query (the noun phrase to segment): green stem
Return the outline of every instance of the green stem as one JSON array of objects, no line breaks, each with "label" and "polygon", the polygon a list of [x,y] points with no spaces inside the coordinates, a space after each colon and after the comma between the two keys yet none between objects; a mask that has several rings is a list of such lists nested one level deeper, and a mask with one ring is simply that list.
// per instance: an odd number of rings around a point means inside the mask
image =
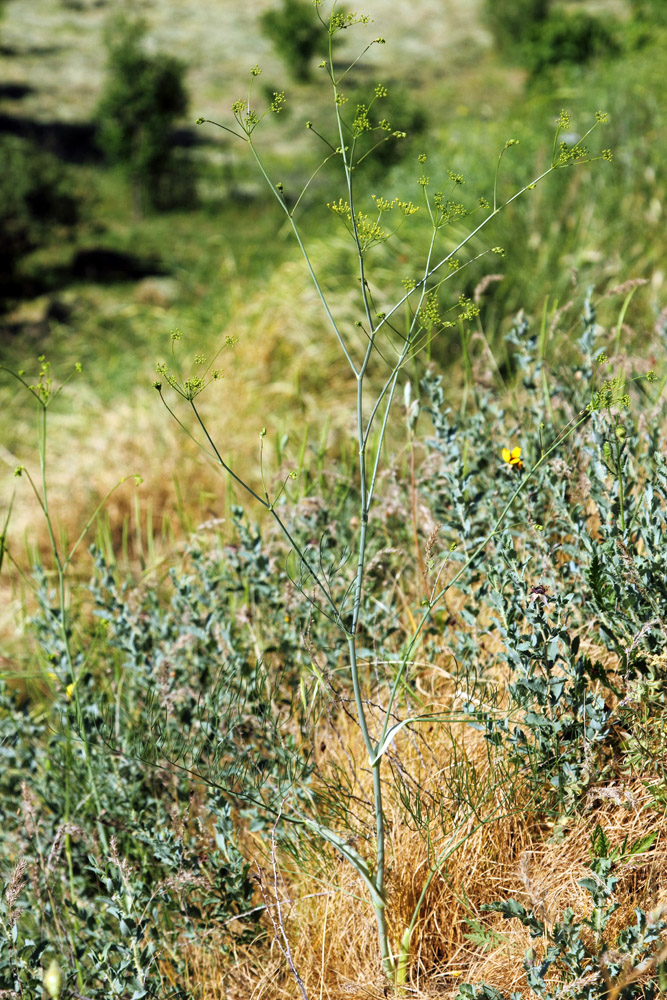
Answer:
[{"label": "green stem", "polygon": [[[407,976],[407,972],[411,939],[429,888],[435,876],[440,872],[446,861],[480,829],[488,824],[502,820],[516,814],[514,811],[497,816],[491,816],[479,821],[473,828],[454,844],[450,843],[441,853],[432,866],[423,886],[409,923],[405,930],[401,940],[399,953],[396,964],[397,974],[396,980],[399,985],[405,982]],[[497,785],[493,785],[485,797],[487,798],[496,791]],[[468,822],[468,817],[458,826],[460,827]]]},{"label": "green stem", "polygon": [[222,457],[196,407],[193,400],[190,400],[191,406],[199,424],[211,447],[217,461],[224,470],[247,492],[266,509],[271,513],[290,544],[324,596],[332,611],[335,621],[343,628],[339,610],[330,592],[312,566],[305,553],[295,540],[271,503],[260,496],[228,466]]},{"label": "green stem", "polygon": [[[81,737],[90,787],[98,817],[103,812],[91,759],[88,741],[86,737],[82,709],[78,689],[79,678],[72,653],[67,624],[66,572],[69,559],[63,563],[56,540],[49,508],[46,468],[47,426],[47,406],[42,403],[39,438],[39,455],[42,490],[41,502],[58,577],[59,628],[67,665],[73,686],[72,692],[74,701],[77,724]],[[105,851],[108,847],[106,832],[98,818],[97,825],[98,834]]]},{"label": "green stem", "polygon": [[271,181],[252,141],[248,137],[248,144],[260,171],[286,216],[296,239],[319,298],[338,342],[353,372],[357,375],[357,369],[339,330],[313,267],[299,231],[292,214],[287,207],[280,194]]},{"label": "green stem", "polygon": [[617,440],[615,444],[616,452],[616,468],[618,487],[619,511],[619,522],[622,534],[625,534],[625,521],[624,502],[625,498],[623,476],[623,466],[622,455],[623,447],[622,443]]}]

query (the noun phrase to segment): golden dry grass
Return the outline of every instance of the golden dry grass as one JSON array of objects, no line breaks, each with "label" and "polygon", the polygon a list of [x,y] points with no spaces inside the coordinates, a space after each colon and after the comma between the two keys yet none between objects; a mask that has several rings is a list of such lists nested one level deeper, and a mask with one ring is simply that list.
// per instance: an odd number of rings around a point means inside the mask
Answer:
[{"label": "golden dry grass", "polygon": [[[192,528],[211,518],[224,517],[230,499],[228,477],[190,441],[161,404],[149,382],[129,386],[126,396],[107,409],[79,375],[48,412],[48,484],[51,512],[59,535],[74,540],[103,496],[124,478],[139,474],[144,482],[137,488],[131,478],[115,492],[105,506],[111,536],[118,550],[124,533],[128,536],[129,554],[136,557],[155,545],[158,555],[173,550],[174,536],[182,540],[181,519]],[[203,394],[197,404],[222,457],[257,489],[259,485],[259,430],[268,427],[265,469],[267,482],[281,481],[288,469],[296,467],[305,436],[314,446],[325,432],[333,456],[347,427],[354,388],[334,346],[331,331],[322,328],[319,303],[302,265],[287,261],[277,269],[261,293],[238,303],[227,327],[220,332],[220,344],[226,335],[238,338],[238,345],[221,357],[226,376]],[[38,484],[37,407],[34,422],[24,416],[14,436],[26,443],[21,455],[2,448],[0,460],[6,471],[0,482],[0,509],[7,510],[14,496],[9,535],[12,555],[25,566],[27,545],[48,561],[49,542],[46,524],[26,477],[12,478],[12,470],[23,463]],[[282,468],[275,465],[272,440],[290,432],[290,442]],[[164,395],[190,429],[197,430],[193,416],[167,388]],[[199,345],[179,344],[185,362]],[[66,373],[54,372],[56,383]]]},{"label": "golden dry grass", "polygon": [[[554,826],[515,774],[504,773],[501,761],[491,755],[482,734],[460,722],[420,726],[398,737],[384,768],[388,866],[387,891],[390,937],[396,950],[431,870],[447,855],[429,887],[412,936],[408,979],[404,987],[389,988],[381,973],[374,916],[359,879],[349,864],[323,848],[319,868],[308,855],[298,863],[266,844],[257,848],[256,863],[262,890],[258,897],[274,909],[278,900],[291,954],[310,1000],[357,1000],[398,996],[425,1000],[456,997],[460,982],[485,982],[508,994],[512,989],[528,998],[523,962],[527,947],[543,948],[520,923],[483,910],[483,904],[514,897],[551,925],[571,906],[578,918],[591,913],[590,895],[577,883],[590,873],[591,838],[599,823],[615,848],[653,833],[657,835],[651,850],[627,860],[618,869],[619,882],[615,896],[620,905],[607,927],[606,938],[611,944],[622,927],[634,923],[635,906],[653,915],[667,905],[667,844],[646,776],[621,769],[587,794],[581,812]],[[291,998],[301,996],[280,947],[279,929],[265,918],[269,944],[241,951],[223,961],[205,941],[189,950],[192,974],[205,996],[221,1000]],[[355,725],[345,713],[322,723],[313,739],[320,745],[320,773],[333,776],[338,766],[354,772],[353,789],[360,802],[370,793],[363,743]],[[457,699],[446,661],[425,677],[432,712],[450,712]],[[403,777],[403,790],[420,784],[422,800],[433,809],[429,840],[407,814],[399,795],[398,773]],[[347,828],[351,843],[363,854],[367,848],[366,827],[371,818],[360,805]]]}]

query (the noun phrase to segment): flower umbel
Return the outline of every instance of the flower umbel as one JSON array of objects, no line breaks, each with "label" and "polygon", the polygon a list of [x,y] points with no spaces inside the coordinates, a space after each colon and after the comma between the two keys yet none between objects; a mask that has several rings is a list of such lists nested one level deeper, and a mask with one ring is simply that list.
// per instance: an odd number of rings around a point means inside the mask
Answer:
[{"label": "flower umbel", "polygon": [[502,448],[502,457],[504,462],[520,470],[523,468],[523,462],[521,458],[522,448],[517,446],[510,451],[508,448]]}]

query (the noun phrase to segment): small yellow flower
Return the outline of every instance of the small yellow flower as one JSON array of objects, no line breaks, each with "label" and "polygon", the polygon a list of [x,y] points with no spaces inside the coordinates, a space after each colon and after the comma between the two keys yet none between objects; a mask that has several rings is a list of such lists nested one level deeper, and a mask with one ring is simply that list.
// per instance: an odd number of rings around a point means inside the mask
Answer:
[{"label": "small yellow flower", "polygon": [[523,467],[523,463],[521,459],[521,455],[522,451],[521,447],[514,447],[511,451],[507,448],[502,448],[502,458],[508,465],[513,466],[521,470]]},{"label": "small yellow flower", "polygon": [[74,691],[74,683],[71,683],[67,685],[66,690],[66,696],[68,700],[71,700],[72,695]]}]

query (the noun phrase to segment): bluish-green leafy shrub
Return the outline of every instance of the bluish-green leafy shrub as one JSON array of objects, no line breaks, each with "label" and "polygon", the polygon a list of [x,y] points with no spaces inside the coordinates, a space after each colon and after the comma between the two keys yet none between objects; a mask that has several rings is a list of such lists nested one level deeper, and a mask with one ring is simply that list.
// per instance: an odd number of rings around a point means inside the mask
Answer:
[{"label": "bluish-green leafy shrub", "polygon": [[[481,708],[470,710],[493,744],[506,750],[539,796],[551,785],[551,802],[572,808],[609,767],[618,747],[618,722],[628,684],[648,682],[661,687],[654,665],[666,646],[661,623],[667,614],[665,546],[659,543],[667,526],[667,468],[662,451],[662,435],[655,425],[649,432],[633,414],[623,380],[606,372],[605,338],[590,291],[583,304],[580,335],[572,358],[561,374],[549,366],[525,316],[506,335],[517,394],[513,410],[486,394],[472,413],[446,408],[441,377],[428,375],[422,380],[423,408],[431,417],[435,434],[427,443],[435,458],[423,487],[441,526],[441,539],[453,548],[449,558],[454,565],[466,559],[508,502],[523,474],[521,466],[501,468],[499,445],[511,445],[518,435],[525,458],[533,464],[552,440],[558,426],[579,423],[579,429],[536,474],[512,525],[492,540],[491,562],[472,569],[460,586],[471,598],[457,614],[464,628],[454,633],[452,645],[469,689],[484,683],[477,652],[481,636],[478,622],[491,612],[503,645],[498,657],[508,671],[508,701],[494,711],[495,695],[486,688]],[[597,621],[595,636],[587,636],[586,624]],[[498,435],[505,426],[506,440]]]},{"label": "bluish-green leafy shrub", "polygon": [[[18,892],[15,909],[4,912],[6,946],[0,964],[2,988],[40,997],[42,971],[55,957],[63,977],[62,996],[175,995],[164,971],[184,972],[188,942],[223,929],[249,943],[263,934],[246,834],[274,835],[300,866],[319,862],[306,830],[345,831],[335,849],[346,850],[351,839],[372,857],[372,805],[363,795],[362,763],[324,770],[313,737],[322,711],[334,735],[338,712],[350,712],[349,676],[330,619],[319,613],[304,582],[303,558],[313,563],[343,608],[350,553],[339,526],[351,523],[358,501],[356,485],[341,476],[325,503],[322,475],[305,478],[301,502],[279,506],[290,534],[303,540],[300,556],[232,508],[231,536],[224,542],[202,534],[165,578],[137,584],[96,553],[91,592],[94,616],[67,611],[65,632],[49,575],[38,571],[32,671],[43,696],[0,691],[0,856],[4,881]],[[426,558],[428,575],[442,556],[448,576],[460,570],[486,538],[486,560],[474,561],[456,584],[467,598],[453,611],[436,611],[425,629],[422,652],[400,680],[397,697],[419,705],[419,673],[446,649],[454,653],[459,703],[487,737],[490,759],[528,790],[539,813],[578,809],[595,784],[620,768],[642,768],[647,719],[637,721],[633,690],[643,685],[656,712],[664,693],[665,545],[667,478],[659,431],[641,432],[625,389],[604,357],[615,335],[601,328],[591,293],[583,301],[579,331],[570,332],[570,357],[552,358],[525,315],[517,318],[508,333],[504,386],[469,389],[466,403],[452,407],[443,377],[429,370],[421,381],[418,405],[408,407],[409,430],[426,459],[414,472],[414,489],[441,529]],[[395,583],[415,559],[414,540],[426,545],[426,525],[412,525],[412,480],[393,471],[391,500],[370,521],[368,585],[358,637],[372,699],[380,701],[395,678],[404,645],[405,601],[418,601],[418,588],[400,593]],[[446,808],[431,800],[424,807],[418,782],[405,776],[392,747],[391,764],[396,797],[416,830],[448,822]],[[588,924],[564,915],[549,959],[554,967],[576,951],[586,969],[597,953],[581,951]],[[627,961],[650,952],[654,924],[640,916],[618,941]],[[533,476],[504,531],[487,536],[530,469],[555,441],[558,448]],[[486,671],[499,663],[507,676],[507,701],[495,697]],[[654,800],[667,794],[656,745]],[[492,657],[480,652],[489,629],[500,639]],[[541,989],[547,973],[532,963],[531,986]],[[470,987],[467,996],[495,996],[488,987]],[[502,458],[520,444],[521,462]]]},{"label": "bluish-green leafy shrub", "polygon": [[[25,859],[28,875],[20,878],[20,903],[8,918],[0,986],[10,990],[19,981],[26,996],[40,996],[40,957],[56,955],[63,977],[63,997],[85,987],[85,996],[182,996],[164,977],[165,960],[178,971],[185,960],[177,945],[198,939],[204,929],[232,923],[231,938],[250,941],[261,935],[250,863],[238,847],[239,827],[259,829],[275,823],[284,793],[295,784],[307,788],[310,762],[301,750],[295,706],[297,634],[275,584],[267,575],[268,560],[258,535],[239,520],[239,543],[216,554],[192,549],[188,571],[174,572],[159,591],[119,583],[114,572],[99,556],[91,587],[99,625],[78,647],[72,675],[54,597],[43,574],[37,576],[40,611],[33,620],[38,658],[54,704],[37,715],[3,684],[0,723],[2,829],[0,859],[7,883]],[[285,663],[270,673],[258,659],[258,640]],[[73,705],[73,684],[77,688],[80,716]],[[265,634],[257,612],[268,616]],[[23,799],[23,812],[17,819],[15,804]]]}]

